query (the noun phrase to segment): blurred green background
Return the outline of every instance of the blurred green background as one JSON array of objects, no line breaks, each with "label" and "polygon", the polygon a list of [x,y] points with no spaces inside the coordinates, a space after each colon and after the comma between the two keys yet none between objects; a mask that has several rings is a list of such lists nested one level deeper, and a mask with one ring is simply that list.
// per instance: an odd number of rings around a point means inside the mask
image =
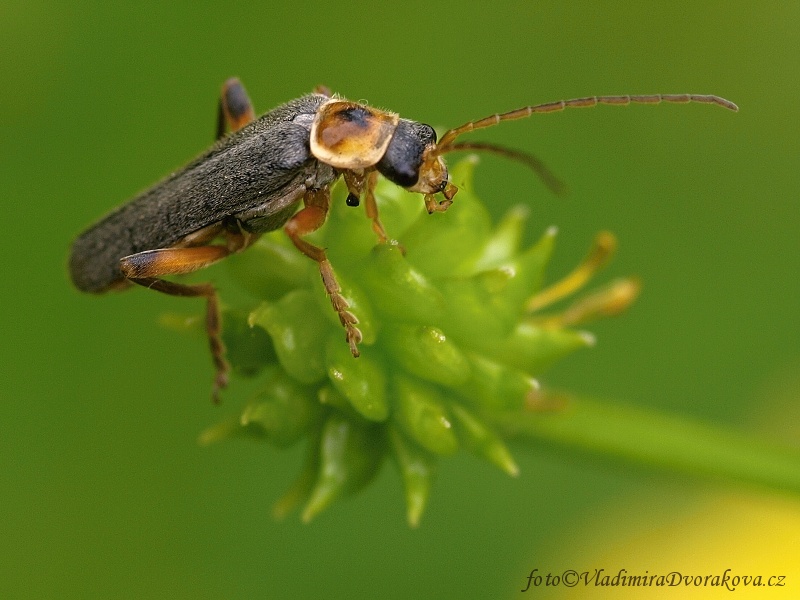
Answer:
[{"label": "blurred green background", "polygon": [[[567,199],[554,198],[524,169],[487,155],[478,169],[476,187],[498,216],[515,203],[526,203],[533,211],[531,239],[552,223],[561,229],[552,275],[564,274],[583,255],[596,230],[609,229],[618,235],[621,249],[607,276],[638,274],[645,284],[640,301],[623,317],[591,327],[600,343],[560,364],[545,382],[800,444],[800,213],[800,109],[800,3],[735,1],[482,3],[469,1],[381,3],[195,2],[187,9],[168,3],[5,2],[0,5],[0,169],[5,222],[2,342],[0,346],[0,598],[443,598],[507,598],[518,596],[530,570],[594,569],[680,569],[703,574],[720,564],[758,571],[754,556],[766,548],[785,559],[794,552],[777,532],[800,532],[797,502],[758,491],[744,492],[544,448],[515,448],[522,475],[515,481],[463,454],[445,461],[420,529],[406,527],[399,480],[389,467],[364,493],[334,507],[309,526],[271,520],[270,507],[298,469],[302,448],[282,452],[247,443],[198,448],[196,433],[243,402],[234,390],[219,409],[209,402],[210,367],[203,343],[158,328],[161,312],[191,310],[190,302],[139,291],[96,298],[79,294],[69,285],[65,265],[70,240],[90,222],[203,149],[212,140],[218,89],[225,77],[239,75],[260,112],[323,83],[340,93],[443,128],[522,105],[591,94],[683,92],[720,94],[740,104],[739,115],[708,106],[607,108],[540,116],[472,136],[535,152],[571,186]],[[668,549],[664,537],[700,535],[731,535],[710,550]],[[530,597],[560,597],[566,589],[530,590]],[[740,525],[763,522],[748,538]]]}]

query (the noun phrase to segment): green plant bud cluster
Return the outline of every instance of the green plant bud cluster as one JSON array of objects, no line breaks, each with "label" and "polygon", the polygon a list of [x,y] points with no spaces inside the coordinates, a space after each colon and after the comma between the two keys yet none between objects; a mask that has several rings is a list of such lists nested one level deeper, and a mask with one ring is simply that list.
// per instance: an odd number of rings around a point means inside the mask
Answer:
[{"label": "green plant bud cluster", "polygon": [[334,501],[367,485],[388,458],[395,465],[403,482],[408,523],[417,525],[428,501],[439,460],[464,449],[512,476],[519,468],[493,424],[493,416],[526,409],[537,389],[536,377],[557,360],[593,341],[586,333],[561,326],[537,323],[525,309],[526,301],[541,289],[545,270],[553,250],[555,233],[551,228],[531,247],[521,247],[527,211],[514,209],[494,227],[486,209],[471,190],[475,160],[468,159],[452,168],[452,179],[461,188],[449,211],[427,215],[421,197],[382,180],[375,191],[381,219],[393,242],[380,244],[364,212],[345,205],[343,188],[336,187],[327,224],[307,239],[326,249],[345,297],[363,335],[359,359],[352,356],[343,330],[325,292],[315,263],[297,251],[281,230],[264,236],[252,248],[227,260],[235,280],[256,299],[251,306],[224,312],[224,340],[234,374],[259,378],[260,388],[238,415],[201,433],[202,443],[235,437],[251,437],[284,447],[306,439],[307,459],[299,478],[274,507],[279,517],[299,507],[304,521],[311,520]]}]

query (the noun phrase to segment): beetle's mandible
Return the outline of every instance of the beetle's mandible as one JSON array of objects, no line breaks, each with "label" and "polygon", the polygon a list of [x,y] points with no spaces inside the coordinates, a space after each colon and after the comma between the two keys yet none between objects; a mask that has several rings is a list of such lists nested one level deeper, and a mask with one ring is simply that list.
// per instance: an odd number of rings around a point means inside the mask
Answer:
[{"label": "beetle's mandible", "polygon": [[533,168],[548,186],[558,191],[560,184],[534,156],[492,144],[455,142],[462,134],[538,113],[603,104],[616,105],[700,102],[738,111],[736,105],[718,96],[685,94],[588,97],[530,106],[469,122],[446,132],[439,141],[432,127],[382,110],[333,96],[324,88],[284,104],[256,119],[245,89],[237,79],[230,79],[223,85],[218,112],[216,144],[188,164],[110,213],[80,235],[72,245],[69,267],[73,284],[81,291],[97,293],[128,287],[132,282],[171,295],[207,298],[206,326],[216,373],[212,397],[217,401],[220,388],[226,387],[229,369],[220,335],[219,304],[212,284],[183,284],[162,278],[199,270],[251,245],[260,234],[283,227],[295,247],[318,264],[326,290],[342,324],[353,356],[358,357],[361,337],[356,316],[349,309],[324,250],[303,239],[324,224],[329,209],[331,185],[342,176],[348,189],[347,204],[356,207],[362,200],[379,242],[389,239],[380,221],[374,194],[378,174],[411,191],[422,194],[428,213],[447,210],[458,189],[450,182],[443,154],[457,150],[478,150],[494,152],[522,162]]}]

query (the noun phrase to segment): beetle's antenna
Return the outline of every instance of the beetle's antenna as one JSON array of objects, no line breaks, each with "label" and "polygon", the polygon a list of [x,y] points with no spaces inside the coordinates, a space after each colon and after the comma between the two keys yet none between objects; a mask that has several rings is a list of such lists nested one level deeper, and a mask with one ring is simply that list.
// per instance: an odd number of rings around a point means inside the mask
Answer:
[{"label": "beetle's antenna", "polygon": [[576,108],[593,107],[599,104],[622,106],[633,104],[659,104],[663,102],[681,104],[692,103],[715,104],[735,112],[739,110],[736,104],[718,96],[712,95],[680,94],[656,94],[648,95],[597,96],[564,100],[525,107],[503,113],[493,115],[474,121],[469,122],[459,127],[447,131],[442,137],[436,149],[437,154],[448,152],[453,145],[454,140],[462,134],[496,125],[503,121],[526,118],[535,113],[545,113],[562,111],[567,108]]},{"label": "beetle's antenna", "polygon": [[532,154],[508,148],[490,143],[480,142],[463,142],[450,144],[442,153],[456,151],[466,151],[470,150],[491,152],[509,159],[519,162],[533,170],[543,183],[555,194],[559,196],[565,195],[567,190],[566,184],[562,181],[546,166],[542,160]]}]

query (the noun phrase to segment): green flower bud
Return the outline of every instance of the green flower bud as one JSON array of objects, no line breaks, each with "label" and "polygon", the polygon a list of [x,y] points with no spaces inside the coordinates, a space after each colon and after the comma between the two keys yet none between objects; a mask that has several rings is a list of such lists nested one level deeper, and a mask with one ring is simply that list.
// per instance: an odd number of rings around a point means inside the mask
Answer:
[{"label": "green flower bud", "polygon": [[538,376],[554,363],[577,349],[594,346],[595,341],[594,336],[585,332],[565,329],[543,328],[530,321],[524,321],[519,323],[507,338],[500,340],[488,339],[484,347],[485,355],[528,373],[532,376]]},{"label": "green flower bud", "polygon": [[388,417],[389,406],[386,394],[386,378],[381,364],[371,358],[368,352],[364,351],[358,360],[354,360],[347,345],[343,343],[341,334],[331,336],[327,342],[325,363],[328,377],[335,389],[343,395],[357,412],[370,421],[384,421]]},{"label": "green flower bud", "polygon": [[[355,358],[313,262],[297,251],[281,230],[264,235],[253,247],[228,261],[234,279],[258,299],[244,311],[225,312],[224,337],[234,374],[252,376],[262,370],[263,385],[238,415],[204,431],[201,442],[245,436],[283,446],[307,437],[307,457],[300,476],[273,509],[279,518],[302,504],[302,520],[310,520],[343,495],[368,484],[387,453],[394,459],[403,482],[408,522],[416,527],[426,506],[439,460],[464,448],[514,476],[519,470],[494,426],[529,408],[539,385],[534,378],[567,354],[593,343],[591,335],[568,327],[621,310],[635,298],[634,285],[617,285],[574,303],[565,313],[539,313],[580,288],[609,257],[616,244],[610,234],[600,235],[587,259],[565,279],[542,290],[542,282],[555,242],[555,228],[549,228],[539,241],[526,249],[521,244],[528,211],[516,207],[493,229],[488,212],[471,190],[474,161],[466,160],[451,169],[451,179],[461,189],[447,213],[428,215],[419,196],[380,179],[374,195],[388,240],[379,244],[375,224],[344,202],[344,186],[334,187],[327,224],[306,238],[326,251],[348,310],[358,321],[360,357]],[[197,324],[173,318],[170,323],[180,330],[195,330]]]},{"label": "green flower bud", "polygon": [[406,438],[391,425],[388,429],[388,437],[391,453],[396,463],[404,484],[408,523],[413,527],[417,527],[428,501],[436,470],[436,462],[433,456]]},{"label": "green flower bud", "polygon": [[319,468],[316,480],[302,514],[303,521],[308,522],[342,494],[353,492],[367,484],[376,474],[384,456],[385,448],[382,431],[379,427],[332,413],[323,426],[320,434],[319,459]]},{"label": "green flower bud", "polygon": [[524,408],[526,400],[539,388],[538,382],[525,372],[511,367],[503,363],[499,363],[477,354],[470,354],[471,375],[464,385],[458,387],[459,393],[482,411],[490,411],[494,412],[520,410]]},{"label": "green flower bud", "polygon": [[451,411],[458,436],[464,446],[478,456],[484,458],[511,476],[518,476],[519,469],[507,448],[500,438],[490,428],[474,415],[457,403],[452,403]]},{"label": "green flower bud", "polygon": [[274,367],[265,384],[244,409],[240,421],[243,426],[250,425],[260,427],[268,440],[278,446],[287,446],[302,438],[309,430],[321,412],[321,407],[312,388],[300,384],[280,369]]},{"label": "green flower bud", "polygon": [[486,241],[480,251],[473,257],[464,261],[464,267],[467,273],[478,273],[498,268],[513,258],[519,251],[525,224],[530,212],[526,206],[518,205],[510,210],[504,217]]},{"label": "green flower bud", "polygon": [[441,395],[436,388],[408,377],[394,376],[392,382],[393,397],[395,409],[393,417],[398,426],[413,440],[424,448],[435,454],[447,455],[455,453],[458,448],[458,442],[452,428],[452,420]]},{"label": "green flower bud", "polygon": [[427,381],[453,387],[464,383],[470,375],[469,362],[455,343],[448,339],[442,331],[435,327],[398,324],[387,329],[383,336],[384,345],[392,360],[393,365],[400,366],[409,373]]},{"label": "green flower bud", "polygon": [[325,375],[324,349],[320,347],[319,339],[324,339],[327,334],[329,327],[325,318],[319,310],[312,310],[315,303],[312,291],[305,289],[298,289],[287,294],[275,303],[264,302],[249,315],[249,323],[263,328],[271,336],[279,362],[288,373],[302,383],[310,384],[322,380]]},{"label": "green flower bud", "polygon": [[389,319],[405,322],[413,322],[424,324],[437,321],[445,310],[445,303],[440,291],[434,287],[422,273],[412,267],[398,247],[393,245],[378,245],[370,252],[363,266],[361,281],[365,290],[369,295],[376,310]]},{"label": "green flower bud", "polygon": [[227,359],[234,373],[246,377],[252,377],[258,374],[262,368],[275,362],[277,358],[273,345],[266,332],[261,327],[251,327],[248,322],[249,314],[244,310],[228,310],[223,312],[223,320],[222,337],[227,349]]}]

